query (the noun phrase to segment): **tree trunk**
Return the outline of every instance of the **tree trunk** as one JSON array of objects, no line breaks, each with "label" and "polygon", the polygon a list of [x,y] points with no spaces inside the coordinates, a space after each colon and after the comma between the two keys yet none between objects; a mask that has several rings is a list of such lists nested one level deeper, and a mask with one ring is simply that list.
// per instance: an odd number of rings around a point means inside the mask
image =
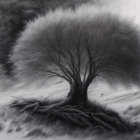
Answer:
[{"label": "tree trunk", "polygon": [[86,84],[83,85],[83,83],[78,84],[76,83],[72,84],[70,87],[70,91],[68,95],[68,99],[70,102],[70,104],[75,105],[82,105],[86,104],[88,99],[87,98],[87,92],[88,86],[84,85]]}]

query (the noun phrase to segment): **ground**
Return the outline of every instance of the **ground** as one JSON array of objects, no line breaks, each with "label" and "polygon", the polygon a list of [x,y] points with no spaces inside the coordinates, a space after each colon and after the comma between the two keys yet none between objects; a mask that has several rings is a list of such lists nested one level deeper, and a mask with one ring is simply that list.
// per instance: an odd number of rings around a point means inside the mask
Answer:
[{"label": "ground", "polygon": [[[1,105],[0,112],[0,139],[11,140],[26,140],[24,139],[31,140],[31,139],[38,140],[73,140],[77,139],[82,140],[82,139],[91,140],[120,140],[122,139],[127,140],[136,140],[140,138],[139,134],[127,134],[123,135],[113,134],[106,134],[98,135],[95,130],[88,129],[84,130],[74,128],[75,130],[68,127],[60,122],[58,122],[51,124],[45,121],[41,122],[36,117],[32,116],[27,113],[23,113],[19,114],[16,110],[12,109],[8,106],[12,100],[17,99],[22,97],[28,99],[30,98],[43,99],[47,97],[51,100],[59,99],[61,98],[65,98],[66,94],[68,90],[68,86],[65,82],[60,79],[53,79],[42,88],[38,88],[41,86],[36,87],[33,85],[30,87],[25,86],[23,83],[17,84],[13,84],[9,90],[2,90],[0,97],[1,100],[0,105]],[[120,113],[120,115],[127,119],[133,122],[140,122],[139,115],[140,106],[139,99],[140,93],[138,88],[134,87],[128,90],[127,90],[122,87],[118,85],[118,89],[110,89],[107,84],[98,82],[90,86],[89,93],[89,98],[93,101],[100,102],[105,106],[113,109]],[[2,81],[4,82],[8,78],[3,77]]]}]

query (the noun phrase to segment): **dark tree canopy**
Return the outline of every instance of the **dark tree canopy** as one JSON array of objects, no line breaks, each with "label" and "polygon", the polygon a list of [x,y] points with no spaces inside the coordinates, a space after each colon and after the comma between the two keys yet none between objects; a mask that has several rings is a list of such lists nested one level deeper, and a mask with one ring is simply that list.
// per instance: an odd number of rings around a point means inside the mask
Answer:
[{"label": "dark tree canopy", "polygon": [[139,69],[140,65],[139,44],[139,34],[136,28],[132,24],[127,21],[118,18],[117,16],[106,13],[98,12],[88,15],[88,13],[82,16],[79,11],[75,12],[69,11],[64,11],[58,10],[57,12],[51,13],[44,17],[41,17],[36,20],[28,25],[27,29],[23,33],[19,39],[16,46],[14,48],[12,59],[13,62],[17,68],[17,73],[25,78],[29,77],[29,79],[35,78],[42,76],[42,78],[46,78],[46,76],[60,76],[69,81],[80,78],[79,80],[84,81],[89,77],[93,79],[92,77],[100,76],[104,76],[110,83],[123,82],[124,84],[133,83],[139,83]]}]

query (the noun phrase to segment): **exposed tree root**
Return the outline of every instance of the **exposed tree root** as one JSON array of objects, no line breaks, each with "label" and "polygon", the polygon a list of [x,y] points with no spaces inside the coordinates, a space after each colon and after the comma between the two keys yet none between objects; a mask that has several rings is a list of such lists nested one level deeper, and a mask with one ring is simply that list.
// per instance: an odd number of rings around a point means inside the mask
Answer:
[{"label": "exposed tree root", "polygon": [[57,102],[51,102],[46,99],[41,101],[33,99],[28,100],[22,99],[23,100],[18,100],[14,101],[11,105],[11,107],[15,107],[17,109],[21,112],[25,112],[26,111],[40,115],[42,114],[47,116],[49,118],[55,120],[64,120],[64,121],[74,125],[77,126],[84,128],[91,127],[98,128],[99,130],[123,133],[130,132],[132,132],[136,130],[136,126],[132,124],[131,124],[127,121],[123,120],[116,112],[112,111],[95,104],[88,103],[84,106],[76,106],[68,104],[68,102],[66,101],[61,102],[55,101]]}]

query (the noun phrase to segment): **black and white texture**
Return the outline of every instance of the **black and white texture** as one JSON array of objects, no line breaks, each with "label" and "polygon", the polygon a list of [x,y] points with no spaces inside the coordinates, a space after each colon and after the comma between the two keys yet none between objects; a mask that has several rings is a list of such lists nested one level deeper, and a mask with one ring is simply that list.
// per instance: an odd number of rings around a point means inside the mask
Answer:
[{"label": "black and white texture", "polygon": [[[115,87],[115,90],[109,88],[104,79],[100,79],[92,85],[91,85],[88,91],[88,96],[91,101],[97,101],[103,105],[110,107],[119,112],[124,118],[128,118],[132,121],[129,121],[139,123],[139,110],[140,106],[139,101],[139,89],[131,84],[133,83],[139,86],[139,55],[139,11],[138,0],[129,1],[123,0],[115,0],[111,1],[102,0],[97,2],[97,5],[88,4],[77,9],[77,6],[81,4],[81,1],[73,0],[70,1],[66,0],[61,1],[53,0],[28,1],[8,0],[1,0],[0,3],[0,49],[1,57],[0,82],[1,100],[0,104],[5,104],[14,99],[10,96],[18,97],[19,102],[22,97],[29,98],[33,98],[38,97],[34,100],[24,100],[20,103],[30,104],[32,101],[40,104],[45,102],[45,97],[64,98],[69,91],[69,87],[67,83],[59,79],[49,79],[49,78],[44,68],[49,67],[51,70],[53,65],[46,55],[52,49],[51,55],[57,54],[52,48],[54,45],[59,46],[57,41],[63,42],[69,44],[71,52],[75,47],[80,36],[88,37],[90,41],[90,46],[92,49],[94,43],[99,44],[105,49],[108,45],[111,49],[107,49],[105,56],[109,54],[113,54],[105,64],[106,68],[113,69],[115,73],[103,72],[101,74],[112,87]],[[96,132],[91,133],[90,129],[82,131],[72,129],[72,131],[59,122],[56,124],[50,124],[38,120],[33,115],[29,115],[25,113],[20,113],[11,109],[3,107],[2,106],[0,116],[0,131],[1,129],[0,138],[3,139],[16,139],[20,140],[25,139],[49,139],[53,140],[66,139],[70,140],[73,139],[101,139],[107,139],[114,140],[119,139],[128,140],[139,139],[139,132],[133,133],[126,135],[106,135],[99,136],[95,134]],[[49,82],[49,85],[43,87],[39,85],[37,87],[30,85],[38,81]],[[130,87],[127,91],[122,85]],[[84,68],[85,63],[83,61],[81,68]],[[16,78],[18,82],[14,82],[12,78]],[[64,39],[61,35],[61,33],[66,35]],[[28,86],[23,85],[23,80]],[[42,101],[39,96],[44,96]],[[83,69],[81,69],[81,78],[82,76]],[[87,0],[83,0],[82,2],[88,2]],[[117,83],[121,84],[116,87]],[[134,24],[136,20],[137,26]],[[73,10],[69,9],[71,6]],[[108,37],[112,39],[107,40]],[[117,73],[120,71],[124,73]],[[57,59],[56,55],[53,56]],[[87,45],[82,45],[83,47]],[[60,68],[59,71],[61,73]]]},{"label": "black and white texture", "polygon": [[11,74],[12,68],[13,70],[12,65],[9,61],[9,55],[12,49],[12,48],[20,34],[25,28],[25,27],[27,23],[28,22],[32,20],[39,15],[44,15],[47,11],[52,10],[52,11],[59,7],[67,9],[67,8],[71,8],[74,9],[78,6],[84,3],[86,3],[89,1],[87,0],[60,0],[62,1],[56,0],[35,0],[37,1],[31,0],[26,0],[22,1],[18,0],[0,0],[0,65],[1,63],[4,67],[7,74]]},{"label": "black and white texture", "polygon": [[[82,6],[75,11],[71,10],[63,10],[59,9],[49,13],[44,16],[40,16],[31,22],[28,23],[24,31],[17,40],[12,52],[10,56],[11,61],[15,67],[15,73],[18,77],[22,79],[26,79],[31,81],[39,78],[46,79],[48,74],[46,70],[48,66],[54,65],[53,63],[48,57],[48,51],[53,54],[54,59],[58,59],[55,50],[52,48],[54,47],[65,50],[68,45],[70,51],[76,56],[75,51],[77,49],[78,41],[80,42],[79,47],[82,50],[86,53],[87,42],[88,42],[91,53],[92,56],[96,55],[95,59],[104,59],[104,64],[103,69],[109,69],[113,72],[104,72],[100,75],[105,77],[110,83],[122,82],[126,84],[130,82],[137,84],[139,83],[139,75],[140,61],[139,57],[140,51],[139,30],[130,21],[117,16],[108,12],[103,9],[89,6]],[[87,61],[80,57],[82,67],[86,67]],[[116,70],[116,74],[112,73]],[[98,55],[96,54],[98,50]],[[74,62],[75,60],[79,58],[75,58]],[[66,55],[68,55],[66,51]]]}]

